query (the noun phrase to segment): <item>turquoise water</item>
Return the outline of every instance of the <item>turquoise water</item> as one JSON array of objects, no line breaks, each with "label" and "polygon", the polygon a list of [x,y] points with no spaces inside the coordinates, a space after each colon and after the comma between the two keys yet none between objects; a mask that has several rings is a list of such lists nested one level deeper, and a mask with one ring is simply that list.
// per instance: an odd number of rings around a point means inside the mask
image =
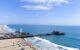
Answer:
[{"label": "turquoise water", "polygon": [[66,33],[66,35],[60,36],[56,36],[54,35],[50,36],[46,36],[40,37],[46,39],[54,43],[65,46],[77,48],[80,48],[80,26],[61,26],[47,25],[7,25],[10,27],[14,29],[19,30],[21,27],[24,31],[29,32],[33,34],[44,34],[50,32],[54,30],[62,31]]}]

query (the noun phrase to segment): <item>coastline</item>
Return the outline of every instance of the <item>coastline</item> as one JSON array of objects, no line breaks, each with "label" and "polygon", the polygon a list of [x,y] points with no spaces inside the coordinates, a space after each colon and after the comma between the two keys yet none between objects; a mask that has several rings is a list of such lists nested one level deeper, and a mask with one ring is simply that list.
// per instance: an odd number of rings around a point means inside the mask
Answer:
[{"label": "coastline", "polygon": [[[0,50],[19,50],[24,49],[33,50],[37,50],[36,47],[32,46],[31,44],[26,42],[23,38],[13,38],[15,39],[10,39],[0,40]],[[0,37],[4,37],[6,36],[4,35],[9,36],[5,34],[10,33],[14,32],[14,30],[13,30],[6,25],[0,25]]]},{"label": "coastline", "polygon": [[[54,43],[51,43],[50,41],[43,39],[42,39],[38,37],[33,37],[33,38],[23,38],[25,39],[20,38],[10,39],[4,40],[0,40],[0,49],[3,50],[20,50],[22,48],[30,50],[80,50],[76,48],[65,47],[65,46],[58,45]],[[31,39],[32,39],[33,39],[32,42]],[[42,44],[43,44],[43,45],[42,46]],[[40,45],[41,45],[41,46],[40,47]],[[29,40],[29,39],[30,39],[30,40]]]},{"label": "coastline", "polygon": [[[80,50],[77,48],[73,48],[60,45],[56,44],[44,39],[37,37],[33,37],[29,38],[25,38],[25,39],[27,42],[31,42],[33,46],[38,46],[36,47],[40,50]],[[32,41],[32,39],[33,39],[33,40]]]},{"label": "coastline", "polygon": [[[51,42],[47,40],[37,37],[30,37],[28,38],[18,38],[12,39],[0,40],[0,49],[3,50],[19,50],[23,48],[25,49],[32,50],[78,50],[80,49],[68,47],[59,45]],[[6,25],[4,26],[5,25],[0,25],[1,32],[5,32],[6,31],[4,30],[9,31],[10,27],[9,29]],[[6,27],[5,28],[5,26],[6,26]],[[3,28],[4,28],[4,29],[3,30]],[[6,28],[8,29],[5,29]]]},{"label": "coastline", "polygon": [[[40,27],[39,25],[12,25],[8,27],[11,27],[12,29],[18,29],[18,28],[22,28],[25,32],[28,32],[33,34],[45,33],[50,31],[51,32],[51,30],[53,31],[54,30],[54,27],[58,27],[56,29],[58,29],[64,31],[66,34],[65,36],[60,36],[60,37],[58,36],[41,37],[52,42],[52,43],[55,43],[59,45],[62,45],[67,47],[70,47],[70,48],[80,48],[79,42],[80,43],[80,38],[79,37],[80,34],[79,33],[80,32],[79,29],[80,29],[80,27],[73,27],[73,26],[49,26],[48,24],[47,26],[44,25],[45,26],[41,25]],[[76,30],[75,28],[77,28]],[[75,30],[75,31],[72,31]],[[35,27],[35,29],[34,28]],[[39,28],[41,28],[39,29]],[[51,28],[53,28],[51,29]],[[19,27],[18,26],[19,26]],[[48,26],[49,26],[49,27]]]}]

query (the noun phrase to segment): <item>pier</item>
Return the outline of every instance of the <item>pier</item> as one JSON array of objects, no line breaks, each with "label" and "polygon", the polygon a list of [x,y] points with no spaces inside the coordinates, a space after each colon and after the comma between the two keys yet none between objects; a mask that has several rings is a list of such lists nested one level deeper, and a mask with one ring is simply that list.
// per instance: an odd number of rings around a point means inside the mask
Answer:
[{"label": "pier", "polygon": [[6,39],[10,39],[19,38],[25,38],[32,37],[41,36],[39,37],[44,36],[56,35],[61,36],[59,35],[64,35],[64,33],[62,32],[56,31],[50,32],[52,33],[40,34],[33,34],[25,32],[15,31],[17,32],[11,33],[2,33],[5,35],[1,36],[0,35],[0,40]]}]

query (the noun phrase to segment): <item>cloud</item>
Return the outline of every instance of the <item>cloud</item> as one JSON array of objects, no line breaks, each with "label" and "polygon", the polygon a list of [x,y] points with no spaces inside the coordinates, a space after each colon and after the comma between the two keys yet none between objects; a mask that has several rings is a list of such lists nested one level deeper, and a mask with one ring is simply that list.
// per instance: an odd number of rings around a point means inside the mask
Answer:
[{"label": "cloud", "polygon": [[45,0],[20,0],[23,2],[29,2],[40,3],[45,3],[47,1]]},{"label": "cloud", "polygon": [[68,0],[21,0],[21,2],[29,2],[40,3],[68,3]]},{"label": "cloud", "polygon": [[25,10],[49,10],[56,6],[58,6],[62,4],[66,4],[70,2],[67,0],[21,0],[21,2],[30,3],[34,3],[36,5],[30,4],[26,4],[20,7],[27,9]]},{"label": "cloud", "polygon": [[40,5],[35,5],[37,6],[33,5],[35,6],[31,5],[25,5],[21,7],[28,9],[26,10],[48,10],[52,8],[46,6]]}]

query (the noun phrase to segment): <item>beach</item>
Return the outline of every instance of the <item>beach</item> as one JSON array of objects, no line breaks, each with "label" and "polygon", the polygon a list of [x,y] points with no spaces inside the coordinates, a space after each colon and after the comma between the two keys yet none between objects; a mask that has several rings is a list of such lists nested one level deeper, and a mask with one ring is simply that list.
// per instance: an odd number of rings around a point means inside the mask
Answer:
[{"label": "beach", "polygon": [[[32,45],[30,42],[26,42],[24,38],[13,38],[15,39],[10,39],[0,40],[0,50],[36,50],[38,49],[34,46],[32,46]],[[7,33],[13,32],[10,28],[5,25],[0,25],[0,37],[6,37],[4,35]]]},{"label": "beach", "polygon": [[[3,40],[0,40],[0,50],[79,50],[78,48],[72,48],[72,47],[62,46],[62,45],[59,45],[53,42],[53,43],[50,41],[39,37],[29,37],[29,38],[13,38],[13,39],[6,39],[4,40],[4,39]],[[6,37],[4,35],[9,36],[5,34],[11,32],[10,30],[6,25],[0,25],[0,35],[1,37]],[[5,31],[6,33],[4,33]],[[3,36],[2,36],[3,35]]]},{"label": "beach", "polygon": [[26,45],[26,44],[23,39],[19,38],[20,39],[15,38],[17,39],[12,39],[0,40],[0,50],[22,50],[20,49],[29,50],[34,50],[34,47],[33,49],[30,45]]},{"label": "beach", "polygon": [[40,50],[80,50],[77,48],[68,47],[56,44],[44,39],[37,37],[28,37],[30,38],[25,38],[26,42],[28,42],[32,43],[33,46],[35,46]]},{"label": "beach", "polygon": [[[58,29],[58,31],[62,31],[66,33],[65,34],[64,36],[54,36],[56,35],[50,36],[44,36],[40,38],[44,39],[43,38],[47,40],[52,42],[53,43],[54,43],[65,46],[75,48],[80,48],[80,26],[62,26],[48,25],[9,25],[10,28],[19,30],[19,28],[21,28],[26,32],[28,32],[34,34],[43,34],[48,33],[52,31]],[[35,29],[34,30],[34,28],[35,28]],[[55,29],[55,28],[56,28],[57,29]],[[34,40],[33,39],[33,41],[34,41]]]},{"label": "beach", "polygon": [[[52,43],[46,40],[40,39],[42,38],[35,37],[33,38],[24,38],[26,39],[18,38],[12,39],[0,40],[0,50],[23,50],[21,49],[28,50],[80,50],[78,49],[66,47],[59,45],[58,45],[54,43]],[[33,39],[33,40],[32,41],[32,39]],[[34,44],[34,45],[33,46],[33,44]],[[40,44],[41,44],[41,45],[40,46]]]}]

